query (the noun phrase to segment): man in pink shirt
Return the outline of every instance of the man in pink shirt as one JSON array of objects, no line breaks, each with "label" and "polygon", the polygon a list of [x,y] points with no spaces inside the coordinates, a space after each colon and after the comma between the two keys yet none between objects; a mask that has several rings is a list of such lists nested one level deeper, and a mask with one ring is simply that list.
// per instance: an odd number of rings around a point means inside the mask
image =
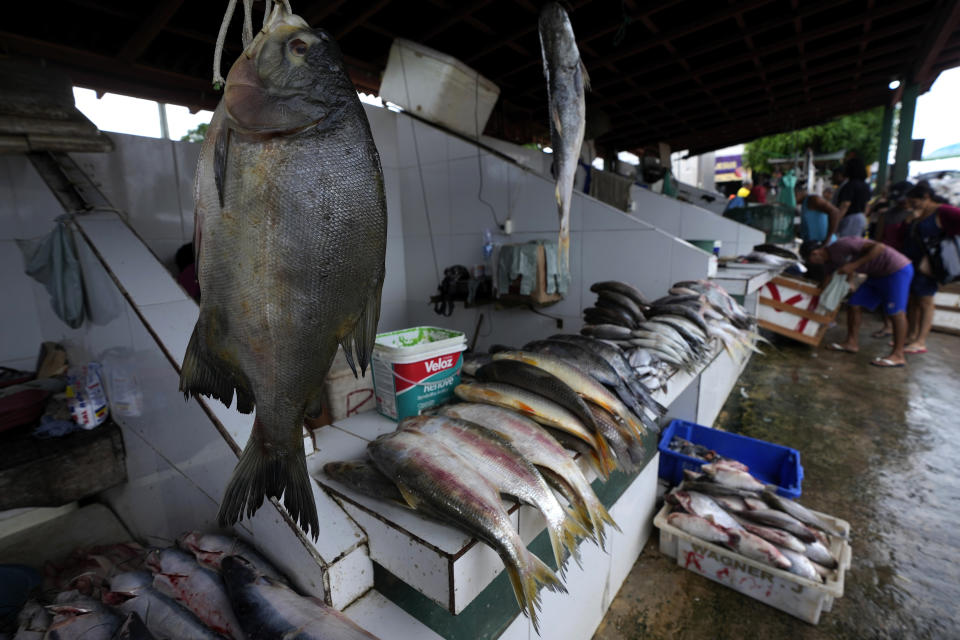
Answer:
[{"label": "man in pink shirt", "polygon": [[855,353],[859,350],[858,339],[863,307],[873,310],[882,304],[884,312],[892,319],[894,330],[893,350],[887,357],[874,359],[870,364],[880,367],[901,367],[905,365],[904,346],[907,328],[906,311],[911,281],[913,277],[913,266],[908,258],[888,245],[858,237],[842,237],[831,245],[813,250],[808,261],[814,264],[825,264],[828,270],[843,274],[863,273],[869,277],[848,300],[847,326],[848,332],[846,340],[842,343],[831,343],[827,349]]}]

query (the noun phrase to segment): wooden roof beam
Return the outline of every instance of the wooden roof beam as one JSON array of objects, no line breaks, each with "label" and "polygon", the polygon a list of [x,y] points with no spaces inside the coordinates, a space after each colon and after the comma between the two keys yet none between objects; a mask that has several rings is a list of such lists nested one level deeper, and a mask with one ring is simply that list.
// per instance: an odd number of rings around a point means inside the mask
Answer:
[{"label": "wooden roof beam", "polygon": [[[700,74],[717,73],[726,69],[730,66],[748,62],[752,59],[752,54],[748,53],[698,70]],[[898,23],[883,30],[883,37],[905,31],[927,23],[928,18],[921,16],[912,20]],[[682,80],[672,77],[658,84],[645,85],[646,90],[652,93],[680,83]],[[807,60],[818,59],[849,47],[852,43],[846,42],[827,49],[818,50],[815,57]],[[788,67],[795,63],[793,59],[767,67],[769,71]],[[771,49],[779,50],[783,45],[773,45],[767,49],[757,52],[761,55],[772,53]],[[644,75],[645,71],[637,74],[626,74],[623,79],[630,79]],[[729,79],[720,80],[717,86],[723,86],[730,83]],[[633,97],[630,93],[619,94],[620,99]],[[770,81],[775,84],[781,81],[779,77]],[[844,66],[850,63],[841,60],[840,66]],[[879,39],[881,32],[877,31],[874,35]],[[798,78],[795,74],[794,79]]]},{"label": "wooden roof beam", "polygon": [[[803,38],[808,41],[831,35],[858,25],[869,16],[856,16],[843,21],[831,22],[813,31],[803,34]],[[748,52],[718,62],[698,70],[703,75],[717,72],[752,61],[753,53]],[[796,39],[786,39],[760,49],[755,53],[762,57],[796,46]],[[868,14],[871,19],[877,19],[905,11],[905,7],[901,5],[878,7]],[[928,22],[929,18],[925,16],[917,16],[911,20],[903,21],[891,27],[900,32]],[[647,66],[626,76],[631,78],[642,77],[672,64],[672,60],[655,65]],[[686,52],[686,57],[690,58],[711,52],[716,48],[730,43],[725,41],[721,43],[715,42],[708,43],[696,50]],[[614,80],[596,88],[601,89],[616,83],[620,80]],[[755,35],[765,29],[758,27],[751,30],[751,34]],[[738,34],[730,41],[735,42],[742,39],[742,34]],[[788,18],[780,19],[779,24],[790,22]],[[812,6],[803,15],[814,13]],[[669,86],[676,83],[669,81],[663,86]],[[825,6],[835,6],[835,3],[827,2]]]},{"label": "wooden roof beam", "polygon": [[[479,0],[462,6],[446,19],[442,21],[428,31],[423,32],[418,38],[419,42],[425,43],[437,36],[479,10],[490,4],[493,0]],[[482,23],[478,20],[473,22],[475,27]]]},{"label": "wooden roof beam", "polygon": [[301,15],[307,23],[313,27],[318,25],[318,23],[338,10],[347,0],[330,0],[326,2],[315,3],[310,6],[317,8],[312,11],[308,10]]},{"label": "wooden roof beam", "polygon": [[335,39],[339,42],[343,38],[355,29],[363,24],[390,3],[390,0],[379,0],[356,17],[338,30],[335,35]]},{"label": "wooden roof beam", "polygon": [[917,58],[915,64],[908,70],[910,80],[923,84],[932,83],[933,66],[940,52],[960,25],[960,3],[955,0],[943,0],[940,7],[920,41],[920,54]]}]

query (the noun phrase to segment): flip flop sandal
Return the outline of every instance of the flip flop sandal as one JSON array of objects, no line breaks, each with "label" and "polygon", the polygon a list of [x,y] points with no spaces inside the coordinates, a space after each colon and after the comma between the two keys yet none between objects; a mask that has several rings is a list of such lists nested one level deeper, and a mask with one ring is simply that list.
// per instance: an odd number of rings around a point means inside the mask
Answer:
[{"label": "flip flop sandal", "polygon": [[928,352],[929,351],[925,348],[922,348],[918,349],[904,349],[904,353],[909,354],[923,354]]},{"label": "flip flop sandal", "polygon": [[895,363],[885,358],[876,358],[870,362],[871,365],[882,368],[900,368],[906,366],[901,363]]},{"label": "flip flop sandal", "polygon": [[826,349],[830,351],[850,353],[857,353],[857,351],[845,348],[841,344],[833,342],[827,345]]}]

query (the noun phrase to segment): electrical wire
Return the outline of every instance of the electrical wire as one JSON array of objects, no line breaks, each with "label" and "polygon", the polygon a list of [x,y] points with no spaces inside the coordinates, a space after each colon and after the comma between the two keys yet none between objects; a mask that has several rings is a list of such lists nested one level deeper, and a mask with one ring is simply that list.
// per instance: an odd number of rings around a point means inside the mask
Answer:
[{"label": "electrical wire", "polygon": [[[426,188],[423,173],[423,169],[416,132],[416,123],[414,118],[410,117],[411,132],[417,165],[419,179],[423,201],[424,212],[426,221],[437,282],[441,282],[441,274],[438,263],[436,250],[430,215]],[[404,83],[407,105],[411,104],[409,89],[403,53],[401,51],[399,56]]]},{"label": "electrical wire", "polygon": [[[483,179],[482,154],[479,144],[477,144],[477,159],[479,182],[477,197],[480,202],[488,207],[497,229],[501,229],[501,224],[497,218],[495,209],[492,204],[485,200],[482,195],[483,189]],[[476,71],[475,88],[475,105],[474,112],[475,134],[476,141],[479,143],[480,138],[479,123],[479,96],[480,74]]]}]

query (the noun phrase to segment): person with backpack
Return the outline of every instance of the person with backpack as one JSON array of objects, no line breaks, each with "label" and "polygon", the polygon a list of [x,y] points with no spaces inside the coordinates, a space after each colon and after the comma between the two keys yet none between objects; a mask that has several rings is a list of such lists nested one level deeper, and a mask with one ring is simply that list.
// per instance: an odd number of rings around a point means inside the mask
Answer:
[{"label": "person with backpack", "polygon": [[906,193],[907,207],[913,211],[913,218],[905,224],[906,228],[903,237],[903,252],[913,261],[914,269],[908,313],[909,327],[906,346],[903,351],[908,354],[921,354],[927,352],[926,341],[932,327],[935,306],[934,297],[938,290],[938,281],[956,278],[960,274],[936,273],[943,268],[932,260],[930,255],[936,251],[943,237],[960,235],[960,208],[946,204],[945,200],[937,195],[926,181],[921,181]]}]

